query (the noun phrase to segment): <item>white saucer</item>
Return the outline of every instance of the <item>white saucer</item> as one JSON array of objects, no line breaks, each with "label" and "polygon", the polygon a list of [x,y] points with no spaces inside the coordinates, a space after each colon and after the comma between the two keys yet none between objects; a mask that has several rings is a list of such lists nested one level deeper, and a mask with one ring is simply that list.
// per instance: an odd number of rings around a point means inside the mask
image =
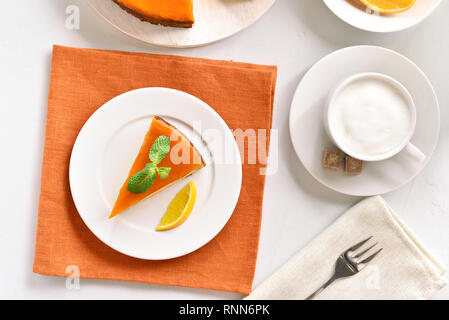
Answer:
[{"label": "white saucer", "polygon": [[417,0],[413,7],[406,11],[398,14],[376,14],[367,12],[366,7],[358,0],[324,0],[324,2],[334,14],[347,23],[357,28],[368,31],[375,32],[393,32],[403,30],[411,27],[425,20],[438,6],[441,2],[441,0]]},{"label": "white saucer", "polygon": [[[117,251],[133,257],[152,260],[169,259],[187,254],[201,247],[217,235],[232,215],[240,194],[242,171],[239,151],[232,133],[220,116],[204,102],[186,93],[166,88],[146,88],[128,92],[109,101],[96,111],[89,119],[80,132],[73,148],[70,164],[70,185],[74,202],[81,217],[92,232],[102,241]],[[207,166],[187,178],[177,182],[163,191],[137,204],[113,219],[107,219],[121,187],[126,178],[152,120],[155,115],[160,116],[178,128],[198,148]],[[192,180],[197,186],[197,200],[189,218],[177,228],[163,232],[155,231],[170,202],[180,189]],[[217,143],[208,143],[199,135],[207,130],[219,133],[234,161],[215,161],[222,152],[221,146]]]},{"label": "white saucer", "polygon": [[[319,181],[324,185],[340,193],[357,196],[368,196],[382,194],[392,191],[404,185],[420,173],[430,159],[437,144],[440,128],[440,114],[437,98],[430,82],[423,72],[410,60],[394,51],[379,47],[369,46],[357,46],[338,50],[323,58],[308,71],[301,81],[296,91],[291,107],[289,124],[291,137],[294,148],[299,158],[307,170]],[[362,174],[357,176],[346,177],[341,169],[338,173],[322,167],[322,153],[325,148],[335,148],[325,131],[323,123],[323,110],[329,93],[335,85],[350,75],[365,72],[374,72],[386,74],[401,82],[409,91],[415,101],[417,110],[417,121],[416,130],[411,142],[417,146],[427,157],[425,162],[416,161],[404,152],[400,152],[397,156],[387,160],[376,162],[365,162]]]},{"label": "white saucer", "polygon": [[128,35],[150,44],[168,47],[185,48],[206,45],[223,39],[229,37],[253,24],[267,12],[277,0],[255,0],[251,1],[245,0],[194,0],[194,7],[195,25],[190,29],[168,27],[158,26],[142,21],[123,10],[111,0],[88,0],[91,6],[105,19],[118,29]]}]

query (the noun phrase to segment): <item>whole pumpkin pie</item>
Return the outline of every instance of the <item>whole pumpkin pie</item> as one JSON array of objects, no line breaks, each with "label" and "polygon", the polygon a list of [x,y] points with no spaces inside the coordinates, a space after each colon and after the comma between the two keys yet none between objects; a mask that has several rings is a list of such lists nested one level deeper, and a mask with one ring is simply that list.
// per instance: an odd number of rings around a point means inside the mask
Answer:
[{"label": "whole pumpkin pie", "polygon": [[[205,166],[205,163],[200,154],[190,141],[175,127],[159,117],[154,117],[139,152],[123,185],[120,191],[109,218],[114,217],[136,204],[146,199],[163,190],[178,181],[192,174]],[[129,183],[131,178],[147,167],[145,166],[151,165],[149,155],[153,145],[161,137],[170,137],[170,152],[156,165],[161,168],[170,168],[169,175],[162,177],[158,172],[158,175],[149,189],[143,192],[135,193],[129,190]]]},{"label": "whole pumpkin pie", "polygon": [[140,19],[154,24],[158,24],[166,26],[190,28],[194,25],[193,6],[192,0],[112,0],[116,3],[123,9]]}]

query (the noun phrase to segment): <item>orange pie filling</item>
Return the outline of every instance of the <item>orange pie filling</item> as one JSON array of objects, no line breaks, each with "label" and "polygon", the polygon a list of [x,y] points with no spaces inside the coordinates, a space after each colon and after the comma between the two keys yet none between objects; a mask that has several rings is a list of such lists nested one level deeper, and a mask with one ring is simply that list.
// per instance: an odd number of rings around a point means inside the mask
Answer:
[{"label": "orange pie filling", "polygon": [[[190,175],[205,166],[203,159],[199,153],[187,138],[182,135],[175,127],[158,117],[154,117],[149,130],[146,135],[144,141],[136,158],[132,166],[128,176],[121,189],[118,196],[109,218],[113,218],[130,207],[162,190],[177,181]],[[128,182],[133,175],[145,168],[146,164],[150,162],[149,155],[151,147],[155,141],[160,136],[165,136],[170,137],[170,153],[159,163],[160,167],[169,167],[171,170],[167,178],[163,179],[157,177],[151,187],[144,193],[133,193],[127,190]]]}]

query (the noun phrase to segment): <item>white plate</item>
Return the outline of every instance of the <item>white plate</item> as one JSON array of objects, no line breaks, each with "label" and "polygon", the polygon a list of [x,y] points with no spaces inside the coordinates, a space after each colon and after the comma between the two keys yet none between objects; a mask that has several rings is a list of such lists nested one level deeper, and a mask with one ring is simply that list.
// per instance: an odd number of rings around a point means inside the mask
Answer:
[{"label": "white plate", "polygon": [[[132,257],[153,260],[169,259],[187,254],[201,247],[217,235],[232,215],[240,194],[242,171],[239,151],[231,131],[219,115],[204,102],[186,93],[166,88],[144,88],[125,93],[107,102],[92,115],[81,130],[73,148],[70,164],[70,184],[73,198],[79,214],[91,231],[101,240],[114,249]],[[206,167],[187,178],[177,182],[162,192],[132,207],[113,219],[108,219],[109,214],[124,181],[138,152],[154,115],[159,115],[174,125],[189,138],[202,155],[206,163]],[[180,227],[164,232],[156,232],[155,228],[159,223],[169,203],[179,190],[190,181],[194,181],[198,189],[197,201],[189,218]],[[206,142],[204,134],[207,130],[220,133],[235,161],[217,161],[221,146],[217,143]]]},{"label": "white plate", "polygon": [[161,46],[181,48],[206,45],[228,37],[244,29],[254,23],[274,4],[276,0],[194,0],[194,7],[195,25],[190,29],[167,27],[153,25],[149,23],[141,21],[123,10],[111,0],[88,0],[91,5],[97,12],[118,29],[130,36],[148,43]]},{"label": "white plate", "polygon": [[421,22],[433,12],[441,2],[441,0],[417,0],[412,8],[404,12],[397,14],[381,14],[369,13],[364,5],[358,0],[324,0],[324,2],[334,14],[347,23],[360,29],[373,32],[393,32],[403,30],[411,27]]},{"label": "white plate", "polygon": [[[437,144],[440,127],[440,116],[437,98],[431,84],[425,75],[415,64],[405,57],[391,50],[379,47],[369,46],[357,46],[338,50],[323,58],[308,71],[301,81],[297,89],[291,106],[289,123],[292,143],[298,156],[305,167],[316,179],[326,186],[341,193],[357,196],[368,196],[382,194],[393,191],[413,179],[424,167],[430,159]],[[392,159],[376,162],[365,162],[362,175],[347,177],[341,170],[336,172],[331,170],[322,168],[322,154],[324,149],[335,147],[325,131],[323,121],[323,112],[329,92],[341,81],[354,73],[373,72],[386,74],[401,82],[409,91],[415,102],[417,110],[417,121],[416,130],[411,142],[417,146],[427,157],[425,162],[418,162],[402,151]]]}]

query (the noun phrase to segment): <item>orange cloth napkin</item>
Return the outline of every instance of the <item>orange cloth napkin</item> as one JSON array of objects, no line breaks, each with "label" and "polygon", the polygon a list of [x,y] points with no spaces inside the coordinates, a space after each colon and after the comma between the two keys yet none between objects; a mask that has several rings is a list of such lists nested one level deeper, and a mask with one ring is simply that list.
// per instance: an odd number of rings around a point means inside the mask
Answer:
[{"label": "orange cloth napkin", "polygon": [[265,178],[259,170],[265,166],[261,163],[243,165],[243,180],[240,198],[234,213],[225,228],[209,243],[195,252],[179,258],[162,261],[149,261],[132,258],[115,251],[104,244],[91,233],[80,217],[73,202],[69,186],[69,162],[73,145],[81,128],[94,111],[115,96],[134,89],[146,87],[167,87],[187,92],[203,100],[218,112],[231,129],[267,129],[267,142],[271,127],[273,103],[277,72],[277,67],[172,56],[71,48],[55,46],[53,51],[41,185],[34,266],[33,271],[40,274],[67,277],[66,268],[72,264],[79,267],[81,277],[132,281],[220,290],[248,294],[251,290],[257,256]]}]

